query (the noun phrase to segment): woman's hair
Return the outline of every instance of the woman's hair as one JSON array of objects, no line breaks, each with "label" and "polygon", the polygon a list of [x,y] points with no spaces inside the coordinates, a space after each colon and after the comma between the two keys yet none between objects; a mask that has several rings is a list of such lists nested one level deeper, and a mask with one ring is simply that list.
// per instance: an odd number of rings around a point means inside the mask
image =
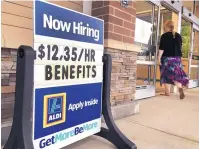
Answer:
[{"label": "woman's hair", "polygon": [[170,32],[171,31],[173,35],[173,38],[175,38],[174,26],[174,22],[171,20],[167,20],[164,24],[164,26],[167,30],[168,28]]}]

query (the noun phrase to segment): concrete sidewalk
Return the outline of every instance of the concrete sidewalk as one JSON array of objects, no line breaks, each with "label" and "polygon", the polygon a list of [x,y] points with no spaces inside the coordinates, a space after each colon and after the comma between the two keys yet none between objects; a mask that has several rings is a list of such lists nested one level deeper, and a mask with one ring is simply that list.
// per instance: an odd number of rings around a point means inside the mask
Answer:
[{"label": "concrete sidewalk", "polygon": [[[117,125],[128,138],[135,142],[139,149],[199,149],[199,88],[195,89],[191,89],[186,91],[186,100],[180,100],[177,94],[170,97],[158,96],[140,101],[140,113],[136,115],[119,120],[116,121]],[[113,145],[106,141],[100,138],[96,137],[91,137],[84,140],[74,144],[64,149],[116,149]]]},{"label": "concrete sidewalk", "polygon": [[[152,98],[139,101],[140,103],[140,113],[117,121],[116,122],[118,126],[124,134],[138,146],[138,149],[199,149],[199,88],[191,89],[186,91],[186,100],[179,100],[178,95],[172,95],[171,97],[157,96]],[[117,149],[112,144],[105,140],[95,136],[93,136],[86,139],[80,141],[76,143],[64,148],[65,149]]]}]

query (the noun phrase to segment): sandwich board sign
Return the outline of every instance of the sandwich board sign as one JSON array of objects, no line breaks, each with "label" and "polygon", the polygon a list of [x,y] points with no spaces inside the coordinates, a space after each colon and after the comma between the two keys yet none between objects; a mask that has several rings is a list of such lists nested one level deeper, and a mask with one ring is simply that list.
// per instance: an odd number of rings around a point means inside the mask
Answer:
[{"label": "sandwich board sign", "polygon": [[33,109],[33,134],[32,136],[34,148],[49,149],[59,149],[77,141],[99,132],[101,128],[102,91],[103,65],[102,59],[104,46],[104,24],[103,20],[71,10],[43,1],[34,1],[34,50],[36,50],[36,59],[34,63],[34,80]]}]

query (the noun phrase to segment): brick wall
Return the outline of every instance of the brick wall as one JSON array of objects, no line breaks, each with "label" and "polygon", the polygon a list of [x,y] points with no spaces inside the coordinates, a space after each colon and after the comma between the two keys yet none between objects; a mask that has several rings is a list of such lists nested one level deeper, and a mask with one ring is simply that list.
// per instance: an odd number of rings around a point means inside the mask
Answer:
[{"label": "brick wall", "polygon": [[[126,44],[133,45],[134,41],[135,20],[136,16],[135,2],[129,1],[129,6],[126,8],[121,6],[120,1],[92,1],[92,15],[99,18],[104,20],[104,40],[113,40],[113,44],[119,41],[119,45]],[[110,47],[105,45],[105,52],[111,54],[112,58],[111,93],[111,105],[116,105],[121,104],[127,102],[133,101],[134,99],[136,80],[136,72],[137,66],[136,62],[137,58],[137,54],[138,53],[118,48],[114,48],[114,49]]]},{"label": "brick wall", "polygon": [[120,1],[93,1],[92,6],[92,16],[94,16],[100,18],[104,20],[104,38],[107,39],[111,39],[124,42],[127,43],[133,43],[134,41],[135,20],[136,12],[135,6],[135,2],[129,1],[129,5],[128,8],[121,7]]},{"label": "brick wall", "polygon": [[13,110],[15,93],[15,89],[16,73],[16,59],[17,51],[16,49],[2,48],[1,49],[1,104],[2,122],[8,121],[11,120],[13,114]]}]

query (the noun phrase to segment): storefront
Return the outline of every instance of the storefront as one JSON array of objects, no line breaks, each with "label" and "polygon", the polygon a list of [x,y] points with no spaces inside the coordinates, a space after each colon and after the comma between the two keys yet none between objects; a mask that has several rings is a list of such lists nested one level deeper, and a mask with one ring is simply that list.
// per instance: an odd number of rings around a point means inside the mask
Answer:
[{"label": "storefront", "polygon": [[[186,2],[176,1],[162,1],[159,3],[156,1],[136,1],[136,20],[135,39],[135,43],[141,46],[142,52],[138,53],[137,68],[136,93],[135,98],[140,99],[151,97],[156,95],[164,90],[160,85],[160,72],[159,65],[156,61],[156,59],[160,37],[164,32],[164,28],[163,24],[168,19],[173,21],[175,26],[175,31],[182,35],[183,43],[182,51],[183,53],[182,64],[183,62],[183,68],[189,77],[190,79],[189,88],[198,87],[199,85],[199,67],[198,65],[199,61],[198,43],[199,39],[198,36],[199,19],[196,15],[199,10],[199,2],[193,1]],[[172,87],[172,92],[175,92],[175,87]]]},{"label": "storefront", "polygon": [[[118,118],[133,114],[137,111],[133,110],[138,104],[134,102],[135,92],[135,84],[136,70],[137,66],[136,63],[136,59],[138,51],[140,51],[140,47],[133,44],[134,40],[135,22],[135,11],[136,7],[135,2],[130,1],[128,4],[128,7],[122,6],[122,1],[53,1],[49,1],[63,7],[67,8],[100,18],[104,20],[104,46],[106,52],[112,55],[112,69],[111,92],[111,105],[118,108],[112,108],[117,111],[114,117]],[[15,98],[16,65],[16,55],[17,49],[21,44],[26,45],[33,46],[33,23],[34,19],[33,12],[34,7],[32,1],[3,1],[1,15],[2,13],[2,35],[1,33],[2,41],[2,45],[1,49],[2,53],[2,75],[1,73],[2,81],[2,122],[7,122],[12,120],[13,106]],[[120,110],[124,111],[121,114]]]},{"label": "storefront", "polygon": [[[182,3],[181,1],[161,1],[151,0],[149,1],[129,1],[126,7],[122,6],[122,1],[51,1],[55,4],[100,18],[104,20],[104,43],[105,51],[112,55],[113,61],[111,87],[111,104],[117,111],[115,115],[119,118],[136,113],[139,105],[134,100],[151,97],[162,91],[164,89],[160,85],[160,77],[159,66],[156,60],[160,36],[164,33],[163,25],[166,19],[170,19],[174,21],[175,25],[175,31],[181,33],[183,37],[183,62],[184,68],[190,78],[190,88],[199,86],[199,43],[199,1]],[[1,36],[2,64],[2,100],[2,117],[3,121],[7,121],[11,119],[14,100],[16,72],[16,50],[21,44],[33,46],[33,3],[30,1],[3,1],[1,14],[2,16],[1,28],[2,32]]]}]

